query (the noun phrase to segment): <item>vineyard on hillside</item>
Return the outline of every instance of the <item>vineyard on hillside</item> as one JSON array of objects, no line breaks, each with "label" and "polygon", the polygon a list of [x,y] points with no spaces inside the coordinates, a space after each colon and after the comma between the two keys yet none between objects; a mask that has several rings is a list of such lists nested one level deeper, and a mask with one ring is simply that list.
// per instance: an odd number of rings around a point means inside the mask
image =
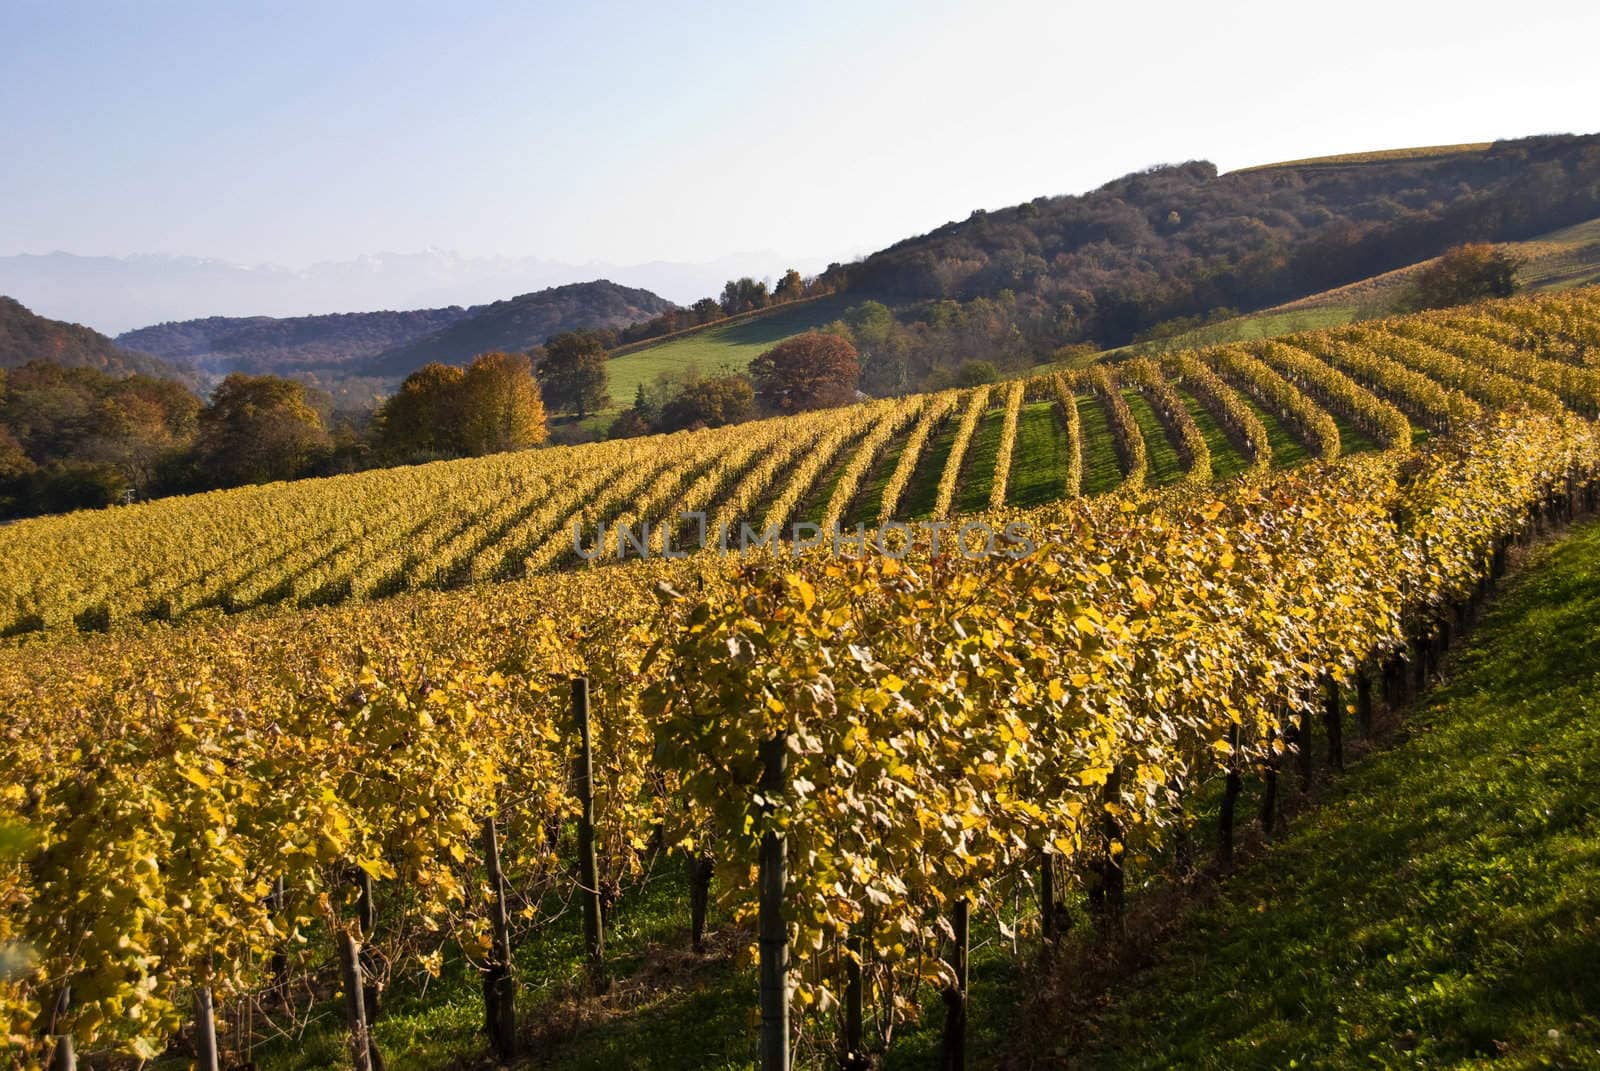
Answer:
[{"label": "vineyard on hillside", "polygon": [[[746,425],[227,491],[116,509],[28,521],[0,530],[0,634],[68,627],[100,629],[125,620],[175,620],[211,607],[231,612],[266,605],[308,606],[514,578],[579,564],[572,531],[577,524],[601,559],[615,556],[617,526],[650,524],[655,551],[690,539],[690,522],[671,523],[682,511],[703,512],[716,528],[792,531],[794,522],[852,526],[1041,503],[1078,494],[1206,482],[1221,474],[1407,445],[1416,433],[1442,433],[1514,402],[1593,417],[1600,406],[1600,289],[1374,323],[1253,344],[1180,353],[959,394],[892,400]],[[1012,479],[1019,431],[1031,446],[1069,459],[1029,479]],[[611,539],[606,548],[592,544],[601,525]]]},{"label": "vineyard on hillside", "polygon": [[[34,967],[0,986],[0,1026],[19,1051],[41,1060],[60,1036],[84,1053],[143,1059],[217,1035],[244,1061],[258,1039],[295,1037],[342,992],[356,1066],[368,1066],[367,1020],[393,989],[459,969],[482,975],[493,1047],[517,1049],[517,950],[536,946],[569,910],[590,919],[589,958],[600,972],[617,898],[667,856],[688,861],[696,927],[712,894],[760,945],[763,1046],[803,1037],[808,1060],[881,1047],[932,986],[961,1007],[967,926],[974,913],[1050,934],[1062,888],[1078,888],[1113,926],[1129,883],[1185,826],[1197,794],[1218,785],[1230,817],[1244,782],[1310,768],[1314,732],[1338,762],[1345,716],[1412,692],[1503,570],[1514,539],[1598,504],[1600,457],[1600,292],[1582,291],[1091,369],[1083,374],[881,402],[754,425],[241,491],[17,525],[0,533],[13,633],[284,603],[331,605],[94,635],[25,636],[0,654],[0,821],[32,838],[21,863],[0,863],[0,941],[29,945]],[[1036,553],[752,556],[725,563],[704,556],[572,569],[571,521],[631,523],[682,508],[753,526],[945,516],[976,508],[993,523],[1027,522]]]}]

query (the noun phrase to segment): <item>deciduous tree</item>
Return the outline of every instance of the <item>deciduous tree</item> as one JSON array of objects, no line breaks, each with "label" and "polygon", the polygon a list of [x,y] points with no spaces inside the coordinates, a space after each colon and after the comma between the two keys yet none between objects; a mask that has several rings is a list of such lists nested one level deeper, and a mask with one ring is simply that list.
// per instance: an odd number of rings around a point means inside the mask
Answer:
[{"label": "deciduous tree", "polygon": [[755,395],[751,382],[744,376],[732,373],[706,378],[697,377],[684,384],[662,407],[655,424],[658,431],[670,431],[698,427],[716,427],[751,419],[755,414]]},{"label": "deciduous tree", "polygon": [[462,368],[435,362],[427,364],[407,377],[397,392],[383,403],[375,417],[375,438],[377,447],[390,458],[408,458],[432,454],[455,455],[464,451],[461,435],[462,421],[461,385],[466,373]]},{"label": "deciduous tree", "polygon": [[1521,257],[1486,243],[1474,243],[1455,247],[1421,270],[1401,298],[1401,308],[1406,311],[1448,307],[1485,299],[1510,296],[1517,288],[1516,275],[1523,263]]},{"label": "deciduous tree", "polygon": [[209,403],[199,414],[195,456],[205,482],[225,486],[293,478],[311,471],[331,450],[331,439],[317,410],[308,402],[303,383],[271,375],[254,376],[234,372],[216,388]]},{"label": "deciduous tree", "polygon": [[525,353],[491,352],[478,356],[467,369],[460,383],[461,443],[466,454],[477,455],[522,449],[544,443],[549,437],[545,409],[538,385],[533,378],[531,361]]},{"label": "deciduous tree", "polygon": [[861,373],[856,347],[839,335],[817,332],[809,332],[786,340],[758,356],[750,366],[751,378],[768,406],[777,410],[791,412],[840,404],[850,399]]},{"label": "deciduous tree", "polygon": [[574,413],[580,418],[603,409],[610,404],[606,347],[599,337],[588,331],[577,331],[558,334],[547,341],[537,370],[544,397],[555,411]]}]

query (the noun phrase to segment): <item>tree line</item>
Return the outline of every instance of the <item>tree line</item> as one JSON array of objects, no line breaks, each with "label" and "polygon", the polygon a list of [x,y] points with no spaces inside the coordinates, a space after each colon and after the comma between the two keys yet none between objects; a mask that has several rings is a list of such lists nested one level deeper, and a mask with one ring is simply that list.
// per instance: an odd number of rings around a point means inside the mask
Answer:
[{"label": "tree line", "polygon": [[713,323],[738,315],[834,292],[833,282],[817,278],[807,279],[791,267],[770,290],[767,283],[747,276],[727,281],[720,296],[703,298],[686,307],[670,309],[650,319],[613,331],[599,333],[608,346],[622,345],[646,340]]},{"label": "tree line", "polygon": [[[15,517],[112,505],[158,496],[530,448],[550,442],[552,412],[580,421],[611,408],[605,342],[596,332],[564,332],[526,353],[482,353],[464,367],[432,362],[412,373],[364,424],[334,409],[331,397],[300,381],[273,375],[230,374],[204,399],[180,382],[139,374],[119,378],[93,368],[68,368],[41,360],[0,372],[0,517]],[[861,371],[855,346],[841,335],[815,332],[782,342],[753,362],[750,372],[682,376],[663,393],[642,391],[610,428],[613,436],[729,424],[771,413],[792,412],[853,401]]]},{"label": "tree line", "polygon": [[159,496],[348,471],[380,464],[485,454],[537,445],[549,438],[545,413],[528,354],[488,353],[464,368],[432,365],[412,377],[364,428],[333,409],[331,398],[297,380],[273,375],[230,374],[204,400],[180,382],[141,374],[118,378],[96,369],[38,361],[0,372],[0,516],[14,517],[104,506]]}]

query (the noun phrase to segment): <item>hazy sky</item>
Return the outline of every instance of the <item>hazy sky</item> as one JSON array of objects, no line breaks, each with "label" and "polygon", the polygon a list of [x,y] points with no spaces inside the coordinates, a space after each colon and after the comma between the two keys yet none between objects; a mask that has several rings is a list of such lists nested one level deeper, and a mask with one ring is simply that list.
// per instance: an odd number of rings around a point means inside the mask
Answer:
[{"label": "hazy sky", "polygon": [[0,254],[62,250],[85,254],[182,253],[287,265],[432,246],[472,255],[534,255],[573,261],[703,260],[751,248],[842,260],[969,213],[1046,194],[1079,192],[1148,164],[1203,156],[1227,168],[1316,154],[1600,128],[1600,3],[1292,3],[817,2],[755,4],[197,3],[0,0]]}]

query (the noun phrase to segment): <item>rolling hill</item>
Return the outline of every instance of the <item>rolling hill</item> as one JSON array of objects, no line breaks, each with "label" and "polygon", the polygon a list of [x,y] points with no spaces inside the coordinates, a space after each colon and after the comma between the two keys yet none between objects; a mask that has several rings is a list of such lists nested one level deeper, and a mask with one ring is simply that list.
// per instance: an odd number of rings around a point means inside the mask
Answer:
[{"label": "rolling hill", "polygon": [[[1137,348],[1148,350],[1165,350],[1264,339],[1298,331],[1316,330],[1392,314],[1398,300],[1417,274],[1437,259],[1436,257],[1240,317],[1188,331]],[[1522,290],[1530,293],[1553,292],[1600,282],[1600,217],[1521,241],[1500,243],[1501,247],[1525,261],[1517,277]]]},{"label": "rolling hill", "polygon": [[448,326],[355,363],[350,370],[358,374],[399,379],[431,361],[462,365],[478,354],[493,350],[526,351],[560,332],[581,328],[600,329],[619,327],[647,319],[676,306],[648,290],[620,286],[604,279],[592,282],[555,287],[482,306]]},{"label": "rolling hill", "polygon": [[480,311],[452,306],[447,308],[319,315],[283,318],[265,317],[215,317],[158,324],[123,333],[116,339],[121,345],[218,376],[233,372],[287,375],[304,372],[337,370],[445,328]]},{"label": "rolling hill", "polygon": [[215,377],[236,371],[258,374],[301,375],[334,387],[342,380],[395,382],[429,361],[462,364],[488,349],[524,351],[565,330],[615,328],[646,319],[675,306],[653,293],[600,280],[551,288],[480,306],[288,317],[218,317],[158,324],[122,334],[119,343]]},{"label": "rolling hill", "polygon": [[621,348],[609,361],[610,394],[617,409],[630,403],[639,384],[649,385],[663,374],[681,374],[692,368],[706,375],[725,369],[744,371],[756,356],[787,338],[823,327],[837,319],[853,301],[846,295],[831,295],[814,300],[781,306],[729,323],[715,323],[675,338]]},{"label": "rolling hill", "polygon": [[89,367],[117,376],[139,373],[192,381],[180,368],[151,355],[123,348],[111,339],[88,327],[49,319],[35,314],[14,299],[0,295],[0,368],[16,368],[33,361],[45,361],[68,367]]},{"label": "rolling hill", "polygon": [[1524,276],[1535,286],[1582,283],[1595,254],[1583,223],[1600,215],[1600,136],[1553,136],[1515,141],[1375,151],[1261,165],[1220,174],[1210,162],[1196,161],[1131,174],[1081,196],[1048,197],[972,216],[895,244],[855,264],[832,266],[822,279],[841,292],[821,306],[776,309],[751,320],[626,349],[612,363],[613,401],[625,405],[637,383],[695,364],[703,371],[747,365],[751,350],[832,321],[848,306],[869,299],[884,301],[906,320],[933,301],[1009,296],[1012,321],[1041,355],[1063,344],[1085,342],[1116,350],[1154,326],[1227,308],[1248,311],[1217,330],[1182,336],[1182,344],[1310,330],[1388,311],[1354,297],[1369,290],[1377,302],[1420,264],[1465,241],[1490,240],[1514,243],[1533,261]]},{"label": "rolling hill", "polygon": [[1600,135],[1562,135],[1431,150],[1397,150],[1249,168],[1224,174],[1206,160],[1160,166],[1119,178],[1082,196],[1042,197],[1014,207],[978,212],[826,273],[854,294],[902,303],[945,298],[963,299],[1009,292],[1066,322],[1061,341],[1094,341],[1105,347],[1119,346],[1158,323],[1224,308],[1261,310],[1424,260],[1466,241],[1520,241],[1600,215]]}]

